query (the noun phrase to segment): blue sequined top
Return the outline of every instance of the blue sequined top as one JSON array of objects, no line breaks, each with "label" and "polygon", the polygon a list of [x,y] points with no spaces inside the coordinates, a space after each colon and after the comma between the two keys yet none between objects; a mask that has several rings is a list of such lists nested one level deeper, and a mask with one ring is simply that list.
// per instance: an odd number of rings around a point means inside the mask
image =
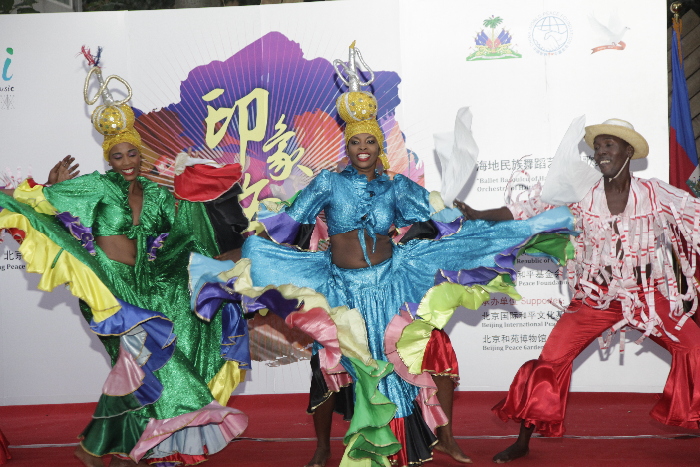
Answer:
[{"label": "blue sequined top", "polygon": [[324,209],[330,236],[363,228],[372,238],[375,234],[388,235],[391,226],[401,227],[430,219],[431,210],[428,191],[403,175],[396,175],[392,181],[384,174],[377,176],[373,181],[368,181],[365,175],[359,174],[351,165],[340,173],[324,170],[300,193],[286,212],[292,219],[301,224],[313,224],[317,215]]}]

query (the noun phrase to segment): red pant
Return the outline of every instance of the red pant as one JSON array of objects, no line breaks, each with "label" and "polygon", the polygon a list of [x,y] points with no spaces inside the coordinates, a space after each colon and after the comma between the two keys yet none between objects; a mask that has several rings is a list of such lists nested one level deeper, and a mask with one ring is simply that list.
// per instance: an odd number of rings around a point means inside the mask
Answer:
[{"label": "red pant", "polygon": [[[564,432],[563,424],[570,385],[573,360],[600,335],[622,319],[620,301],[614,301],[608,309],[600,310],[589,307],[580,300],[574,300],[568,309],[574,313],[565,313],[554,327],[546,342],[539,359],[526,362],[519,370],[510,387],[507,397],[492,409],[504,421],[511,419],[517,422],[524,421],[544,436],[562,436]],[[678,338],[680,342],[674,342],[662,332],[662,336],[651,338],[672,354],[672,366],[662,396],[651,412],[652,417],[665,424],[700,429],[700,329],[694,321],[688,319],[680,331],[674,329],[675,323],[669,316],[669,302],[657,291],[655,295],[656,311],[667,329]]]}]

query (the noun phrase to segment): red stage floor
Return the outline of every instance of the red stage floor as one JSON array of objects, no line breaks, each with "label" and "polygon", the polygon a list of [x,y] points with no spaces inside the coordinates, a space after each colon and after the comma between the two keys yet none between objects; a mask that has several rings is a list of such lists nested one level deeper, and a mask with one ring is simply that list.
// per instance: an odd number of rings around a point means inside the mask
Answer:
[{"label": "red stage floor", "polygon": [[[655,400],[654,394],[602,393],[573,393],[570,398],[566,437],[562,439],[532,439],[530,455],[514,464],[524,467],[537,466],[595,466],[607,464],[617,467],[634,466],[700,466],[700,431],[665,426],[652,420],[648,414]],[[314,448],[312,420],[305,412],[306,394],[234,396],[229,404],[249,414],[250,422],[243,439],[233,443],[206,463],[208,467],[240,466],[263,467],[286,466],[303,466],[310,458]],[[95,404],[71,404],[66,405],[18,406],[0,407],[0,427],[10,441],[13,458],[6,466],[58,467],[81,465],[72,456],[76,436],[88,421]],[[500,422],[488,409],[504,394],[489,392],[458,392],[456,396],[454,430],[460,445],[478,466],[490,464],[492,455],[510,444],[517,431],[516,424]],[[334,455],[327,467],[337,467],[343,450],[342,439],[347,424],[338,417],[333,427]],[[453,466],[462,465],[437,452],[435,459],[426,465],[439,466]]]}]

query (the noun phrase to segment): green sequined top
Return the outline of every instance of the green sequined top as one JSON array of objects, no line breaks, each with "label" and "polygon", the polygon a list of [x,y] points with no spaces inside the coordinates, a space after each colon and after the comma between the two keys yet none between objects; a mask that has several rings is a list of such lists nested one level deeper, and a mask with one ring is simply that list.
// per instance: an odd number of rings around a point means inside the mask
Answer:
[{"label": "green sequined top", "polygon": [[131,239],[136,238],[138,234],[155,235],[170,231],[175,219],[175,200],[171,193],[157,184],[143,177],[137,179],[143,187],[143,204],[138,225],[133,224],[132,211],[129,205],[128,192],[130,183],[121,174],[110,172],[103,174],[95,172],[47,187],[43,191],[45,197],[59,212],[68,211],[74,216],[78,217],[83,225],[91,228],[94,236],[125,235]]}]

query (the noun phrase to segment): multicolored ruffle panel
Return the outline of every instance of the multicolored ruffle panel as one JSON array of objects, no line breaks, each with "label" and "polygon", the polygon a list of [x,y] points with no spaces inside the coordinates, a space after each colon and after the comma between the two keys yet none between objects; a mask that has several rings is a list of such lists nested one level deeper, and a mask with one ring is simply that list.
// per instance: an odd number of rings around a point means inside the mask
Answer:
[{"label": "multicolored ruffle panel", "polygon": [[387,358],[394,366],[394,371],[403,379],[411,384],[420,388],[419,395],[417,401],[422,410],[423,418],[433,432],[436,433],[437,427],[448,424],[448,419],[441,407],[437,395],[437,388],[431,376],[428,372],[423,371],[418,374],[412,374],[399,355],[397,348],[398,343],[405,328],[415,320],[408,310],[402,308],[399,314],[394,317],[387,328],[384,342]]},{"label": "multicolored ruffle panel", "polygon": [[120,354],[103,387],[103,395],[120,397],[130,394],[138,401],[139,406],[131,410],[151,404],[159,398],[164,388],[154,373],[165,365],[171,358],[175,349],[175,338],[172,322],[162,313],[146,310],[118,299],[122,309],[113,316],[99,323],[93,320],[90,324],[91,330],[100,336],[120,336]]},{"label": "multicolored ruffle panel", "polygon": [[[359,459],[363,456],[372,458],[374,465],[386,465],[386,456],[400,450],[400,444],[389,428],[389,424],[396,411],[396,406],[377,390],[378,381],[391,372],[393,367],[390,363],[373,359],[370,354],[365,323],[358,311],[344,306],[332,309],[324,296],[312,289],[298,287],[288,284],[279,286],[253,287],[250,275],[250,259],[242,259],[237,263],[216,261],[193,253],[190,262],[190,282],[193,292],[194,308],[201,317],[207,317],[215,306],[226,300],[240,301],[244,313],[253,312],[265,313],[271,311],[282,317],[289,326],[300,329],[322,345],[318,353],[323,375],[329,389],[336,390],[350,382],[350,375],[355,382],[355,415],[351,424],[352,433],[345,437],[350,444],[347,453],[352,458]],[[222,270],[231,266],[231,270]],[[213,284],[219,284],[217,290]],[[222,291],[229,295],[227,299]]]},{"label": "multicolored ruffle panel", "polygon": [[[237,275],[242,269],[231,261],[219,261],[192,252],[189,267],[191,298],[191,306],[197,316],[206,321],[211,321],[220,310],[222,314],[222,330],[221,357],[228,362],[209,383],[210,389],[219,402],[223,405],[237,385],[245,376],[245,372],[251,368],[251,358],[248,325],[244,315],[250,316],[254,313],[266,314],[269,309],[286,321],[298,307],[300,302],[294,297],[287,298],[279,291],[274,288],[263,290],[253,290],[248,272],[244,272],[242,276]],[[337,363],[333,366],[338,366],[340,352],[338,350]],[[228,270],[237,270],[230,274]]]},{"label": "multicolored ruffle panel", "polygon": [[[340,361],[341,354],[351,355],[369,364],[373,361],[369,353],[366,336],[358,338],[356,328],[364,323],[357,310],[350,310],[346,307],[331,308],[324,296],[312,289],[298,287],[288,284],[280,286],[254,287],[250,275],[250,259],[243,259],[236,263],[229,261],[219,261],[193,253],[190,260],[190,285],[192,292],[192,308],[202,319],[210,320],[223,303],[239,303],[241,308],[240,314],[260,313],[265,315],[269,310],[281,317],[290,326],[301,330],[323,345],[320,355],[324,370],[331,374],[344,371]],[[237,325],[246,321],[235,317]],[[225,331],[224,335],[233,335]]]},{"label": "multicolored ruffle panel", "polygon": [[[47,234],[36,228],[29,218],[6,207],[0,214],[0,229],[18,229],[25,233],[23,241],[19,249],[24,260],[27,264],[27,271],[40,274],[41,278],[37,287],[41,290],[52,291],[56,286],[66,284],[73,295],[85,301],[91,308],[96,321],[101,321],[113,315],[119,311],[120,307],[119,303],[92,267],[85,264],[85,257],[80,260],[53,241]],[[77,243],[70,234],[64,231],[65,236],[72,242]],[[80,247],[86,256],[90,257],[89,253]],[[97,268],[97,263],[90,265]]]},{"label": "multicolored ruffle panel", "polygon": [[399,451],[402,445],[390,428],[390,423],[394,418],[396,411],[396,405],[380,392],[378,388],[379,381],[393,371],[393,364],[383,361],[376,361],[377,367],[368,366],[359,360],[350,357],[355,385],[355,403],[354,414],[344,440],[346,447],[341,465],[352,466],[356,465],[389,466],[388,456]]},{"label": "multicolored ruffle panel", "polygon": [[[119,337],[119,355],[103,386],[103,394],[90,424],[82,435],[90,434],[82,444],[85,450],[98,456],[111,453],[128,453],[137,441],[136,449],[140,449],[132,458],[153,450],[148,456],[165,457],[180,453],[186,456],[197,456],[218,451],[244,430],[247,423],[247,417],[237,410],[224,407],[215,402],[199,410],[165,420],[153,420],[147,428],[145,419],[137,411],[159,400],[164,388],[155,373],[170,361],[176,348],[172,322],[162,313],[138,307],[116,297],[107,286],[108,279],[102,276],[100,265],[90,253],[60,222],[68,221],[74,224],[75,219],[57,219],[51,215],[36,212],[32,208],[0,193],[0,229],[23,233],[23,240],[19,249],[27,265],[27,271],[41,274],[38,289],[50,291],[59,285],[66,284],[73,295],[84,301],[92,312],[91,330],[100,336]],[[230,366],[224,365],[217,376],[223,379],[232,378]],[[182,431],[176,434],[169,430],[173,427]],[[196,439],[205,443],[195,447]],[[81,234],[82,240],[90,240],[87,236]],[[115,433],[120,440],[114,444]],[[108,453],[101,451],[106,445]]]},{"label": "multicolored ruffle panel", "polygon": [[[454,271],[439,270],[435,277],[435,284],[423,297],[420,303],[405,303],[403,310],[418,318],[404,326],[396,345],[398,354],[412,375],[418,375],[423,372],[425,351],[433,329],[443,329],[451,318],[456,308],[461,307],[476,310],[489,298],[491,293],[503,293],[517,300],[522,298],[514,287],[516,276],[515,264],[518,257],[523,254],[551,257],[561,265],[573,257],[574,252],[568,236],[572,233],[569,229],[557,229],[536,234],[521,244],[507,249],[495,256],[495,267],[479,267],[474,269]],[[555,216],[570,217],[570,213],[557,210],[547,211]]]},{"label": "multicolored ruffle panel", "polygon": [[151,419],[130,454],[131,458],[137,463],[145,456],[151,464],[157,459],[163,462],[176,462],[185,463],[194,461],[198,463],[206,460],[207,456],[220,451],[230,442],[241,434],[247,426],[248,418],[245,414],[235,409],[222,406],[217,402],[213,401],[202,409],[165,420],[159,420]]}]

